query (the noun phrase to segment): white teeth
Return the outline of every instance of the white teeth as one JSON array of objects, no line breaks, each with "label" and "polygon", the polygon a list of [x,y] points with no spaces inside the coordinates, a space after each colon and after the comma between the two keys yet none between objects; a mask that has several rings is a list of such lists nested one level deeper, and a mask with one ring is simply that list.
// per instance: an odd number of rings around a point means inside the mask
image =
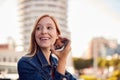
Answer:
[{"label": "white teeth", "polygon": [[50,38],[48,38],[39,38],[42,40],[46,40]]}]

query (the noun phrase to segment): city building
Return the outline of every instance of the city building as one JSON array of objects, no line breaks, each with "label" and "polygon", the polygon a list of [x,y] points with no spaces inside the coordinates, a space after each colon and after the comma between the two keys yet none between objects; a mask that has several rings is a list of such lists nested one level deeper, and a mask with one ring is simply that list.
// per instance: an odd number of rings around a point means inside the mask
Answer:
[{"label": "city building", "polygon": [[0,43],[0,79],[3,78],[17,79],[18,78],[17,69],[17,63],[20,58],[26,53],[24,52],[18,52],[15,50],[16,48],[14,40],[11,38],[10,39],[9,37],[8,42],[4,43]]},{"label": "city building", "polygon": [[94,58],[100,57],[104,57],[104,58],[109,55],[111,56],[115,54],[115,53],[120,54],[120,46],[117,41],[116,39],[108,39],[101,37],[98,37],[94,38],[91,40],[89,45],[87,46],[89,46],[87,50],[86,51],[85,56],[84,54],[85,57],[83,58],[90,59],[88,58],[93,58],[96,57]]},{"label": "city building", "polygon": [[[92,73],[97,76],[100,74],[103,75],[101,72],[101,70],[103,73],[103,70],[102,70],[101,69],[99,73],[98,63],[98,59],[102,58],[105,59],[110,60],[114,58],[119,59],[120,59],[120,54],[119,56],[120,52],[120,43],[119,45],[116,39],[107,39],[103,37],[96,37],[91,40],[89,46],[88,44],[88,49],[87,49],[85,54],[83,58],[86,59],[93,59],[93,66],[90,68],[91,72],[89,73]],[[86,72],[87,73],[89,68],[88,67]]]}]

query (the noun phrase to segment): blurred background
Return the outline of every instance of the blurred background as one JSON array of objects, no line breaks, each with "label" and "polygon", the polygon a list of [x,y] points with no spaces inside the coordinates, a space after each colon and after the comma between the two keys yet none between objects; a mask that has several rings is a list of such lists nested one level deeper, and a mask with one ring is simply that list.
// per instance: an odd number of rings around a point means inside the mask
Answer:
[{"label": "blurred background", "polygon": [[45,13],[47,13],[53,15],[58,21],[60,25],[62,33],[62,35],[68,37],[72,42],[71,46],[72,48],[71,53],[68,58],[67,67],[68,71],[72,73],[78,80],[120,80],[120,34],[119,30],[120,24],[120,1],[118,0],[0,0],[0,77],[1,79],[10,80],[17,80],[19,77],[17,73],[17,62],[21,57],[27,53],[28,45],[29,47],[30,34],[33,27],[32,25],[33,25],[37,17]]}]

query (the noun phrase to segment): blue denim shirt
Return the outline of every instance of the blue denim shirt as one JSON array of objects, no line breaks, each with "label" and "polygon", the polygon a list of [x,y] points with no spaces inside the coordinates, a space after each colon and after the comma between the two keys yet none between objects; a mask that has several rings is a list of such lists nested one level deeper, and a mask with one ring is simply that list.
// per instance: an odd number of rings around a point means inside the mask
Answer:
[{"label": "blue denim shirt", "polygon": [[[23,56],[18,62],[18,68],[19,80],[65,80],[63,79],[68,80],[76,80],[70,73],[66,71],[65,75],[60,74],[56,69],[57,65],[58,62],[56,58],[51,55],[50,57],[51,65],[49,65],[46,59],[41,50],[39,51],[35,54],[35,55],[31,57]],[[52,77],[52,73],[54,73],[54,78]]]}]

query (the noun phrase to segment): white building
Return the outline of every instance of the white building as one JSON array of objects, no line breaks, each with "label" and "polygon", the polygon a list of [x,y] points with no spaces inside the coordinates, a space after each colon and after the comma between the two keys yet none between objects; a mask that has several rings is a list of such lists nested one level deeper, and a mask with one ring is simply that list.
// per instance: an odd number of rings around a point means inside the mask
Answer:
[{"label": "white building", "polygon": [[10,38],[9,37],[8,43],[1,43],[0,45],[0,80],[1,80],[1,78],[7,78],[16,80],[18,78],[17,67],[17,63],[20,58],[24,55],[25,55],[25,52],[18,52],[14,49],[17,48],[15,46],[15,42]]}]

